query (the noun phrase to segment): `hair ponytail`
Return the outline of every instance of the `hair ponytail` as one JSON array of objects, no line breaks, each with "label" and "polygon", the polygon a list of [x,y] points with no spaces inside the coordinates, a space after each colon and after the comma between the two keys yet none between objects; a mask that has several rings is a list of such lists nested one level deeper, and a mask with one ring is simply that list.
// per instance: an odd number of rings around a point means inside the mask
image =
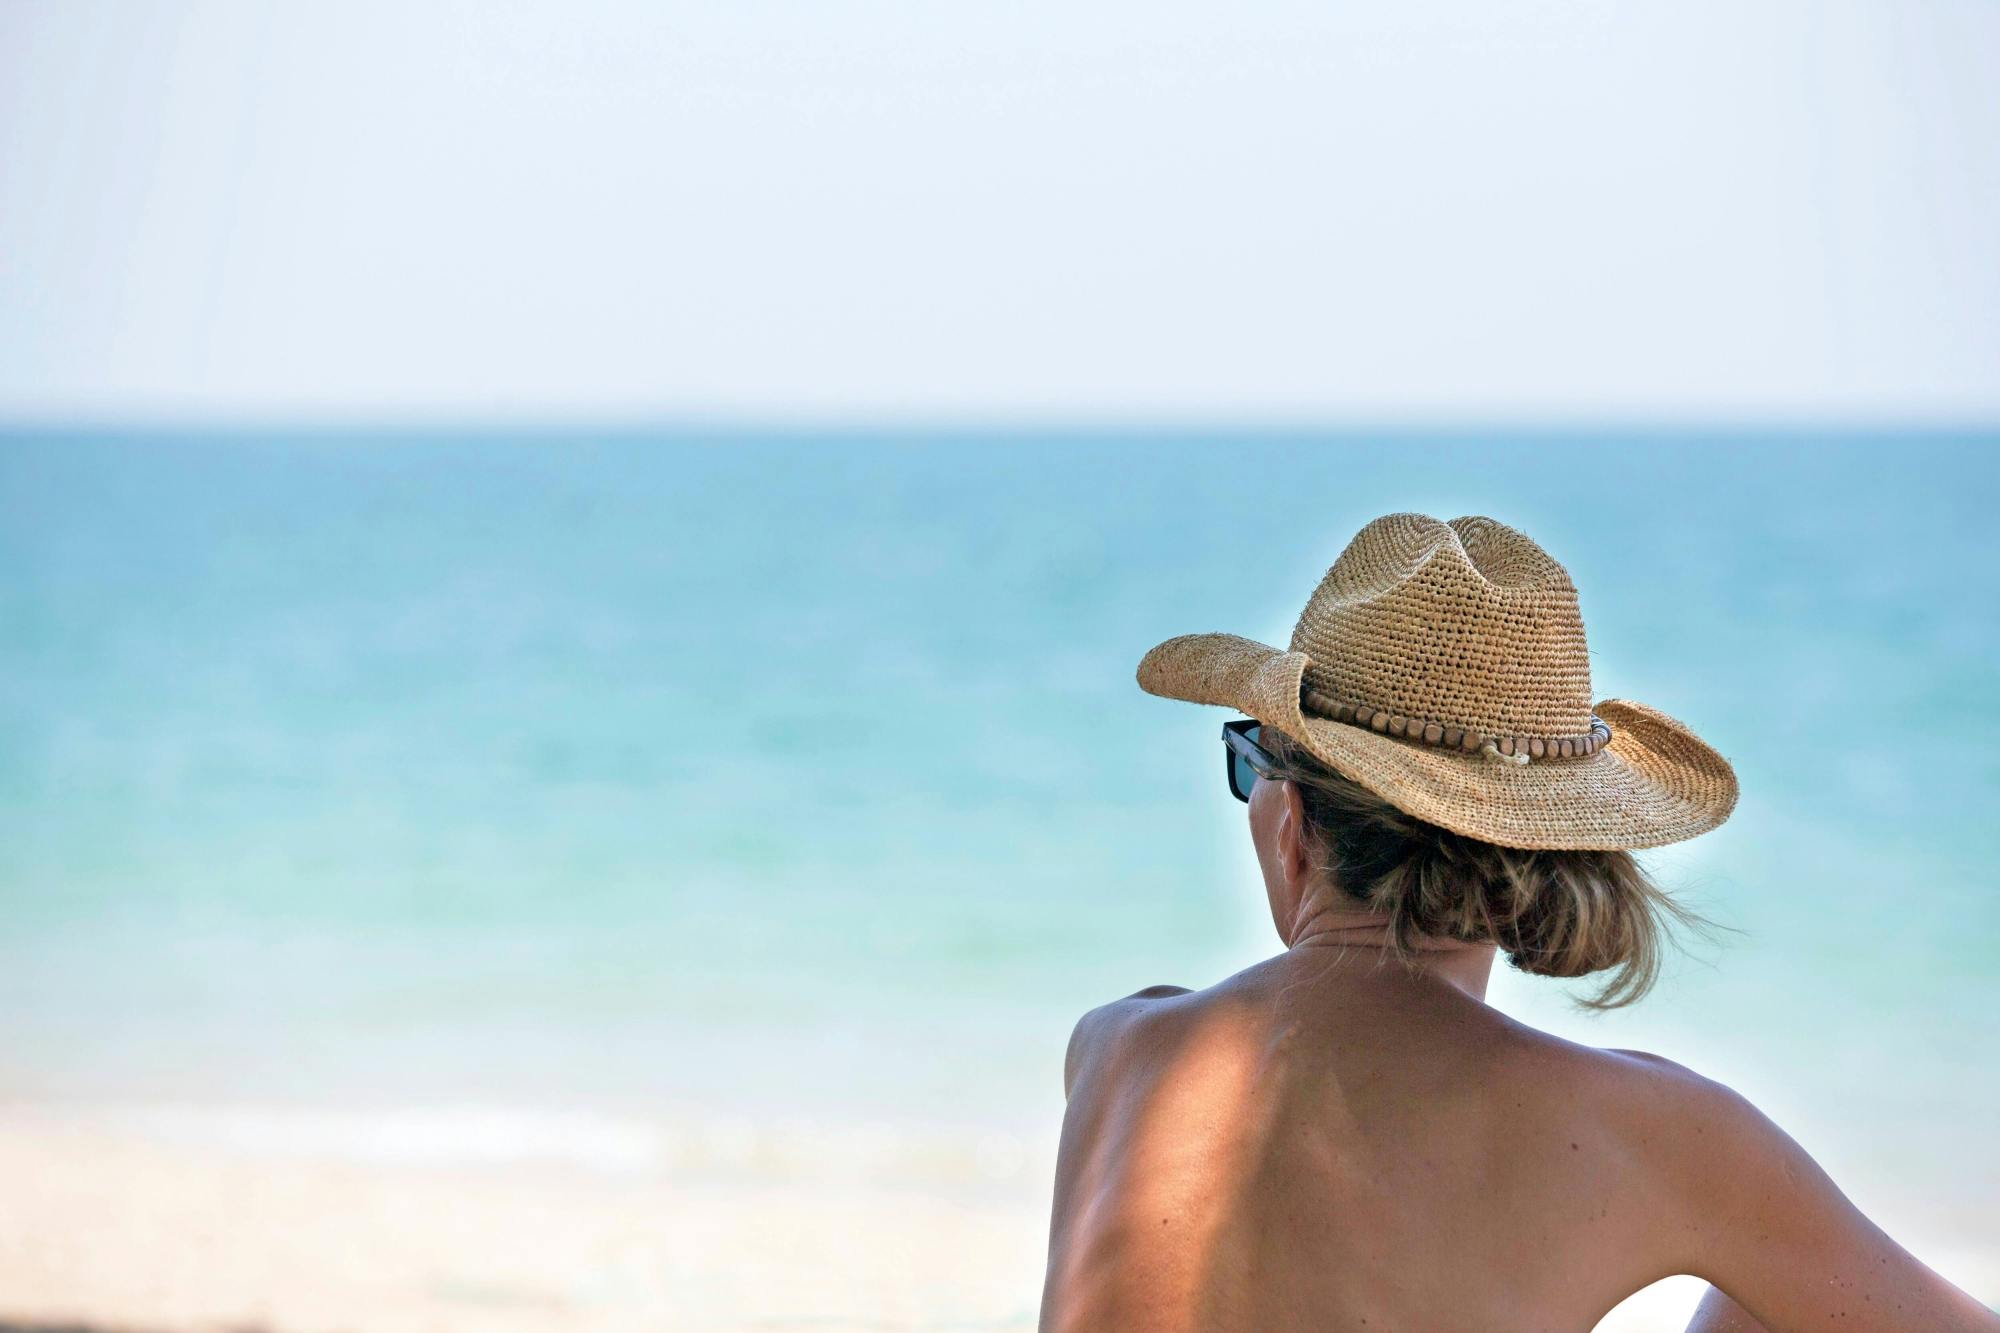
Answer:
[{"label": "hair ponytail", "polygon": [[1281,763],[1275,776],[1292,780],[1301,788],[1309,838],[1326,874],[1367,908],[1389,916],[1393,944],[1406,956],[1421,935],[1494,943],[1519,971],[1568,978],[1612,970],[1601,990],[1579,1002],[1596,1009],[1619,1007],[1641,998],[1658,978],[1668,927],[1676,925],[1704,931],[1710,923],[1670,898],[1627,851],[1532,850],[1508,848],[1458,834],[1416,818],[1314,759],[1288,737],[1266,726],[1260,741]]}]

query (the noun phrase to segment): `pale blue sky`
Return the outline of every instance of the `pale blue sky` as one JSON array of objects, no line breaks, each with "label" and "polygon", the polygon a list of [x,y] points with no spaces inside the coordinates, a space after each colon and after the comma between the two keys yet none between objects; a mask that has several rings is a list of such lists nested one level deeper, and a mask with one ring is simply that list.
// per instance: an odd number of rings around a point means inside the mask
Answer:
[{"label": "pale blue sky", "polygon": [[2000,418],[2000,101],[1992,87],[2000,8],[1989,3],[1675,3],[1117,4],[804,3],[235,6],[0,3],[0,417],[315,415],[1222,418]]}]

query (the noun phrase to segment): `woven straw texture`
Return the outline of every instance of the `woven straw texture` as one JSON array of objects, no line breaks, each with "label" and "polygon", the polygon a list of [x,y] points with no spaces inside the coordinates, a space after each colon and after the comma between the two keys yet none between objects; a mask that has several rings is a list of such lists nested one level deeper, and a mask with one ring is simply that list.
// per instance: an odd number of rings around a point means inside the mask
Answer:
[{"label": "woven straw texture", "polygon": [[[1724,822],[1739,792],[1731,764],[1684,725],[1645,704],[1614,699],[1592,704],[1586,640],[1575,588],[1564,568],[1524,534],[1487,517],[1437,518],[1406,513],[1383,516],[1364,527],[1323,578],[1299,619],[1287,651],[1226,633],[1171,638],[1146,654],[1137,671],[1141,688],[1164,697],[1231,707],[1297,739],[1324,762],[1412,815],[1461,834],[1515,848],[1630,849],[1663,845],[1696,836]],[[1429,745],[1304,711],[1302,689],[1489,736],[1586,733],[1594,714],[1612,727],[1611,741],[1596,753],[1516,762]]]}]

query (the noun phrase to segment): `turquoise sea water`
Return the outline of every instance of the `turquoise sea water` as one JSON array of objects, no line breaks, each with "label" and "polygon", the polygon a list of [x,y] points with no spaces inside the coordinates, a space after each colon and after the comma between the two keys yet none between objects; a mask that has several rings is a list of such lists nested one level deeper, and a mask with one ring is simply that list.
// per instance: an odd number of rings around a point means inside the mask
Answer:
[{"label": "turquoise sea water", "polygon": [[1490,514],[1536,535],[1579,582],[1599,695],[1648,701],[1694,726],[1737,764],[1744,797],[1723,830],[1648,858],[1665,880],[1735,933],[1698,947],[1639,1008],[1599,1019],[1575,1012],[1560,985],[1504,975],[1495,1002],[1583,1041],[1649,1047],[1735,1083],[1802,1138],[1865,1203],[1906,1209],[1999,1196],[2000,700],[2000,436],[1891,434],[773,434],[12,433],[0,441],[0,1098],[36,1101],[649,1108],[1003,1124],[1039,1143],[1060,1113],[1060,1057],[1071,1019],[1086,1007],[1156,981],[1204,985],[1273,947],[1215,734],[1228,714],[1149,698],[1132,683],[1140,653],[1169,634],[1222,628],[1280,643],[1317,578],[1364,521],[1391,510]]}]

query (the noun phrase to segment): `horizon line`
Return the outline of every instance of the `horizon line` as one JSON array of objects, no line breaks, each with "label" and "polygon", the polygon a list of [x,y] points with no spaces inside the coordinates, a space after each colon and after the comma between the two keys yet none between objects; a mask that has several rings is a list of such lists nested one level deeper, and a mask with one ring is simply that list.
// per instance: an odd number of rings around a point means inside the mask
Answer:
[{"label": "horizon line", "polygon": [[1429,414],[1125,413],[966,413],[540,412],[514,416],[478,411],[370,412],[102,413],[0,413],[0,439],[34,435],[81,436],[128,433],[168,436],[270,433],[287,436],[428,434],[469,436],[589,434],[603,436],[670,435],[946,436],[985,437],[997,435],[1189,437],[1222,434],[1270,438],[1323,435],[1453,436],[1480,430],[1510,436],[1766,436],[1914,434],[1932,437],[2000,435],[2000,416],[1959,416],[1920,413],[1712,414],[1677,416],[1637,413],[1549,415],[1447,412]]}]

